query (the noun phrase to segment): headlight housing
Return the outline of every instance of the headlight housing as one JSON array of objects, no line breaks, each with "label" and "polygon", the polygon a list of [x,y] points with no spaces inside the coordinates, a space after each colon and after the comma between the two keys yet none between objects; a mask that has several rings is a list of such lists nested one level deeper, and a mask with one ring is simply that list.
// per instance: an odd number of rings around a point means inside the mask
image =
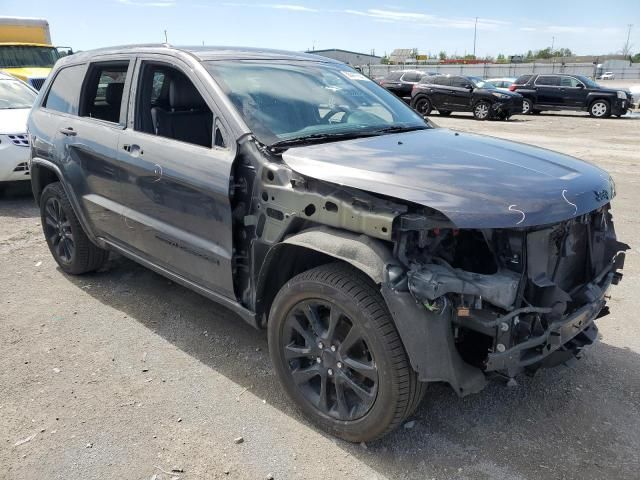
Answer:
[{"label": "headlight housing", "polygon": [[510,98],[510,96],[503,93],[497,92],[491,92],[493,96],[494,96],[501,99],[505,100]]},{"label": "headlight housing", "polygon": [[626,92],[622,91],[617,91],[617,97],[620,99],[626,100],[627,99],[627,95]]}]

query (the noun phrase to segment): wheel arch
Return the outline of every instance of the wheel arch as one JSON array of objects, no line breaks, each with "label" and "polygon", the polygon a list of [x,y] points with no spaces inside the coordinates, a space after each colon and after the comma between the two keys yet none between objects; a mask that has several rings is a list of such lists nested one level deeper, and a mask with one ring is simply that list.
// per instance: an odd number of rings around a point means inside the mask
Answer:
[{"label": "wheel arch", "polygon": [[261,267],[255,282],[256,288],[255,310],[261,326],[265,326],[272,303],[277,293],[286,282],[298,274],[320,265],[337,261],[346,263],[361,271],[377,285],[382,284],[385,265],[392,261],[391,251],[382,241],[366,236],[328,227],[317,227],[295,234],[270,248]]},{"label": "wheel arch", "polygon": [[34,196],[36,203],[39,207],[42,194],[47,185],[59,181],[67,196],[77,218],[84,231],[91,241],[95,243],[100,247],[105,248],[105,244],[97,239],[83,211],[80,207],[80,205],[74,191],[70,188],[64,179],[64,175],[58,166],[49,161],[35,157],[31,159],[30,171],[32,192]]}]

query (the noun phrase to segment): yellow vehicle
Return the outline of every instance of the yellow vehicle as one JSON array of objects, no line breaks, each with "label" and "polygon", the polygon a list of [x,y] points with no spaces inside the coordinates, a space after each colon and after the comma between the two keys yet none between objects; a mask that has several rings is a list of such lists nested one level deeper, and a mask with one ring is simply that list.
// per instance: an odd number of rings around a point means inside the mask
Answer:
[{"label": "yellow vehicle", "polygon": [[74,52],[68,47],[55,47],[51,44],[51,40],[48,22],[43,19],[12,17],[0,17],[0,70],[10,74],[24,81],[35,88],[40,89],[56,61],[60,58]]}]

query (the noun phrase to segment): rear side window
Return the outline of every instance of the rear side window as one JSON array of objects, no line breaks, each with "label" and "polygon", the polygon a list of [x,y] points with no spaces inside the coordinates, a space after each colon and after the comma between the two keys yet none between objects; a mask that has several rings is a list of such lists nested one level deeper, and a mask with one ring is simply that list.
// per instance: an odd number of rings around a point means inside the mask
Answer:
[{"label": "rear side window", "polygon": [[543,86],[559,86],[560,84],[560,80],[558,76],[540,75],[537,79],[535,83],[536,85]]},{"label": "rear side window", "polygon": [[433,81],[432,83],[436,85],[445,86],[450,86],[451,84],[451,79],[448,77],[436,77]]},{"label": "rear side window", "polygon": [[129,63],[128,61],[103,64],[94,64],[90,68],[81,97],[80,110],[80,116],[94,118],[110,122],[117,123],[120,121],[122,101]]},{"label": "rear side window", "polygon": [[533,76],[529,74],[527,75],[522,75],[517,78],[514,83],[514,84],[518,85],[522,85],[526,84],[531,78]]},{"label": "rear side window", "polygon": [[402,80],[406,82],[417,82],[422,78],[423,74],[419,72],[408,72],[403,75]]},{"label": "rear side window", "polygon": [[402,77],[403,73],[402,71],[397,71],[399,72],[391,72],[384,78],[387,80],[398,80]]},{"label": "rear side window", "polygon": [[78,96],[84,76],[85,65],[78,65],[61,69],[56,76],[46,97],[43,106],[48,109],[63,113],[77,115],[78,111]]}]

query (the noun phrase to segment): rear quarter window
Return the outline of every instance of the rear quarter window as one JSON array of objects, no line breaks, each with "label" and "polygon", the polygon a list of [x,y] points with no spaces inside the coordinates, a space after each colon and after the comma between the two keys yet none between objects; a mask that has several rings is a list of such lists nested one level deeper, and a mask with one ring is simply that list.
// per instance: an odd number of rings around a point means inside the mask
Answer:
[{"label": "rear quarter window", "polygon": [[523,85],[527,83],[532,77],[534,75],[529,75],[522,75],[515,80],[514,84],[519,85]]},{"label": "rear quarter window", "polygon": [[78,115],[79,94],[84,77],[86,65],[77,65],[61,69],[56,75],[43,103],[43,107],[52,110],[63,113]]}]

